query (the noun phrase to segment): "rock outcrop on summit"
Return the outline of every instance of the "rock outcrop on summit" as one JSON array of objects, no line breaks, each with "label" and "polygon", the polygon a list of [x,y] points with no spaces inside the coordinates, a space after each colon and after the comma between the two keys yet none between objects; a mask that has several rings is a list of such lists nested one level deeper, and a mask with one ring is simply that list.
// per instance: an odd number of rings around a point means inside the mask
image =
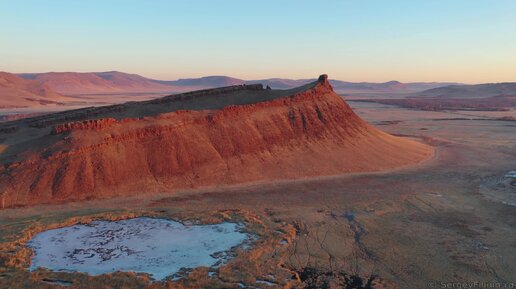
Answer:
[{"label": "rock outcrop on summit", "polygon": [[177,191],[181,189],[259,181],[268,181],[357,172],[380,171],[418,163],[431,157],[434,149],[416,141],[387,134],[373,127],[357,116],[344,100],[334,93],[325,74],[316,81],[300,87],[288,90],[264,89],[261,84],[233,86],[185,93],[142,102],[133,102],[117,105],[69,111],[4,123],[0,125],[0,163],[0,195],[6,207],[73,201],[122,195]]}]

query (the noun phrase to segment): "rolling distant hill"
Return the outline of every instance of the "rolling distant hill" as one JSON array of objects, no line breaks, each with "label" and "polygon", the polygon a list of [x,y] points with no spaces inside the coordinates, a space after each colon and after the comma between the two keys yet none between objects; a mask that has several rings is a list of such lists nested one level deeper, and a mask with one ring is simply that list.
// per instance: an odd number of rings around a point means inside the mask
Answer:
[{"label": "rolling distant hill", "polygon": [[[47,85],[57,92],[68,95],[96,94],[134,93],[153,92],[176,93],[194,90],[236,85],[261,83],[274,89],[289,89],[315,81],[315,79],[294,79],[276,78],[252,80],[245,80],[227,76],[209,76],[197,78],[187,78],[175,80],[155,80],[138,75],[114,71],[108,72],[94,72],[88,73],[66,72],[32,73],[19,74],[22,78],[38,81]],[[349,82],[338,80],[329,80],[336,92],[344,94],[363,93],[412,93],[438,87],[446,86],[454,83],[421,82],[415,83],[403,83],[396,81],[391,81],[383,83],[359,82]]]},{"label": "rolling distant hill", "polygon": [[186,86],[204,88],[211,88],[227,86],[247,84],[257,84],[261,83],[265,86],[269,85],[271,88],[278,89],[289,89],[315,81],[315,79],[304,79],[300,80],[276,78],[256,80],[245,80],[231,77],[227,76],[208,76],[206,77],[194,78],[190,78],[180,79],[172,81],[155,81],[159,83],[176,86]]},{"label": "rolling distant hill", "polygon": [[[396,81],[391,81],[383,83],[361,82],[350,82],[338,80],[330,80],[330,82],[336,92],[343,94],[352,94],[356,93],[360,94],[367,93],[411,93],[448,85],[456,83],[425,82],[403,83]],[[262,83],[276,89],[288,89],[315,81],[315,79],[299,79],[297,80],[291,79],[273,78],[269,79],[247,81],[247,83]]]},{"label": "rolling distant hill", "polygon": [[246,83],[250,84],[261,83],[265,86],[269,86],[274,89],[288,89],[296,87],[315,81],[317,79],[303,79],[297,80],[293,79],[275,78],[271,78],[269,79],[254,80],[248,81]]},{"label": "rolling distant hill", "polygon": [[401,98],[377,98],[363,99],[362,101],[402,106],[407,108],[424,110],[437,111],[475,110],[476,111],[509,111],[516,107],[516,83],[487,83],[489,84],[466,85],[452,85],[430,89],[408,95]]},{"label": "rolling distant hill", "polygon": [[226,76],[206,76],[208,77],[194,78],[190,78],[180,79],[172,81],[167,81],[153,80],[156,82],[162,84],[174,86],[183,86],[196,87],[209,88],[229,86],[236,85],[240,85],[246,83],[246,81],[239,79]]},{"label": "rolling distant hill", "polygon": [[516,82],[508,82],[506,83],[491,83],[487,84],[467,85],[453,85],[435,88],[423,91],[417,94],[417,96],[432,97],[437,97],[460,98],[471,97],[482,98],[500,96],[516,96]]},{"label": "rolling distant hill", "polygon": [[73,100],[73,99],[64,96],[54,91],[46,85],[36,81],[31,80],[27,80],[13,74],[5,72],[0,72],[0,108],[28,107],[49,104],[61,104]]},{"label": "rolling distant hill", "polygon": [[332,80],[331,83],[336,91],[343,94],[365,94],[369,93],[374,94],[388,93],[393,94],[397,93],[402,94],[412,93],[438,87],[449,85],[454,83],[426,82],[402,83],[398,81],[390,81],[382,83],[360,82],[349,82],[336,80]]},{"label": "rolling distant hill", "polygon": [[23,78],[37,81],[44,84],[58,92],[67,95],[94,94],[132,93],[149,92],[176,92],[175,88],[168,85],[161,84],[153,80],[134,74],[130,74],[114,71],[108,72],[96,72],[88,73],[66,72],[32,73],[18,74]]},{"label": "rolling distant hill", "polygon": [[[424,82],[404,83],[396,81],[391,81],[383,83],[359,82],[350,82],[338,80],[330,80],[330,82],[336,92],[344,94],[363,93],[410,93],[453,84],[455,83]],[[301,79],[297,80],[291,79],[271,78],[273,79],[268,79],[249,81],[247,83],[262,83],[276,89],[288,89],[315,81],[315,79]]]}]

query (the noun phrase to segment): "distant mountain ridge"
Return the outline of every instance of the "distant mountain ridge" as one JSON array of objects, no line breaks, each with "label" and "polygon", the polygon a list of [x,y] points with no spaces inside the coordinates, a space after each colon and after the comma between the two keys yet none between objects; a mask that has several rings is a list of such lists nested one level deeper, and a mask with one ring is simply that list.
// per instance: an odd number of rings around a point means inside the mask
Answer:
[{"label": "distant mountain ridge", "polygon": [[503,83],[493,83],[470,85],[453,85],[435,88],[426,90],[416,94],[416,96],[433,97],[442,97],[457,98],[472,97],[481,98],[503,96],[516,96],[516,82],[507,82]]},{"label": "distant mountain ridge", "polygon": [[[332,79],[330,82],[336,92],[345,94],[358,93],[409,93],[427,90],[433,88],[455,84],[450,82],[425,82],[403,83],[396,81],[391,81],[383,83],[361,82],[350,82]],[[269,86],[274,89],[289,89],[310,83],[317,79],[294,79],[276,78],[252,80],[246,80],[223,76],[209,76],[209,77],[182,79],[175,81],[171,81],[159,82],[179,86],[184,85],[210,87],[237,85],[246,84],[255,84],[260,83],[265,86]]]},{"label": "distant mountain ridge", "polygon": [[422,82],[406,83],[402,83],[398,81],[390,81],[382,83],[362,82],[349,82],[336,80],[332,80],[331,83],[336,91],[343,94],[364,93],[398,93],[403,94],[416,92],[438,87],[449,85],[456,83],[442,82]]},{"label": "distant mountain ridge", "polygon": [[89,73],[67,72],[31,73],[18,74],[21,78],[37,81],[50,87],[57,92],[67,95],[92,94],[125,93],[129,92],[133,93],[138,92],[175,92],[174,87],[161,84],[153,80],[134,74],[130,74],[114,71],[107,72],[95,72]]},{"label": "distant mountain ridge", "polygon": [[0,72],[0,108],[11,108],[26,107],[49,104],[60,104],[72,100],[54,91],[48,86],[36,81],[24,79],[14,74],[4,72]]},{"label": "distant mountain ridge", "polygon": [[[245,80],[227,76],[210,76],[195,78],[186,78],[175,80],[159,80],[147,78],[136,74],[131,74],[115,71],[107,72],[92,72],[88,73],[66,72],[32,73],[17,74],[26,79],[35,80],[45,84],[56,91],[66,95],[123,93],[128,92],[152,92],[175,93],[184,92],[190,90],[203,89],[226,86],[261,83],[275,89],[289,89],[315,81],[315,79],[294,79],[276,78],[252,80]],[[411,93],[448,85],[455,83],[424,82],[404,83],[396,81],[391,81],[383,83],[361,82],[350,82],[338,80],[329,80],[336,92],[344,94],[361,93]]]},{"label": "distant mountain ridge", "polygon": [[[131,74],[115,71],[81,73],[75,72],[58,72],[13,74],[5,72],[0,72],[0,108],[30,108],[45,105],[63,105],[94,106],[120,103],[145,99],[150,99],[162,96],[198,90],[239,85],[261,84],[265,87],[287,90],[314,82],[317,79],[298,79],[274,78],[251,80],[246,80],[222,75],[208,76],[196,78],[184,78],[172,81],[151,79],[135,74]],[[499,83],[468,85],[445,82],[422,82],[404,83],[397,81],[390,81],[381,83],[365,82],[352,82],[337,80],[328,80],[335,92],[341,95],[364,97],[378,99],[384,97],[417,98],[486,98],[499,96],[516,97],[516,83]],[[60,110],[67,109],[63,106]]]},{"label": "distant mountain ridge", "polygon": [[222,87],[226,86],[241,85],[247,82],[244,80],[226,76],[205,76],[207,77],[178,79],[179,80],[170,81],[152,80],[161,84],[176,86],[182,86],[203,87],[211,88],[216,87]]}]

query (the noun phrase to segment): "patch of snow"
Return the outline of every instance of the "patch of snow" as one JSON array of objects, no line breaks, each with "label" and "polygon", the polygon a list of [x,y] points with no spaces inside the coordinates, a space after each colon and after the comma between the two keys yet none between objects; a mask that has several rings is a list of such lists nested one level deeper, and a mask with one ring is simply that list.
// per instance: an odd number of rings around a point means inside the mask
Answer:
[{"label": "patch of snow", "polygon": [[29,242],[29,246],[34,250],[30,271],[42,267],[57,271],[78,271],[96,275],[118,271],[129,271],[147,273],[151,275],[154,279],[161,280],[178,272],[183,268],[193,268],[203,266],[214,266],[222,263],[229,258],[228,251],[232,248],[240,245],[249,238],[247,234],[243,233],[238,225],[233,223],[224,223],[212,225],[193,225],[187,226],[178,222],[162,219],[142,217],[118,221],[98,221],[45,231],[38,234]]},{"label": "patch of snow", "polygon": [[506,173],[505,177],[508,178],[516,178],[516,171],[510,171]]},{"label": "patch of snow", "polygon": [[264,284],[268,286],[277,286],[277,284],[269,281],[263,280],[256,280],[256,283],[260,284]]}]

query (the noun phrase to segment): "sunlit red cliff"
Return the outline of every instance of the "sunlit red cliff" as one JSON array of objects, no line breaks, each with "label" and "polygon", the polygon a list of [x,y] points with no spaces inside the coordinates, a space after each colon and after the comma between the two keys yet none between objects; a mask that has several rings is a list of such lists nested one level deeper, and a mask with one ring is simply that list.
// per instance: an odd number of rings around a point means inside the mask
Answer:
[{"label": "sunlit red cliff", "polygon": [[1,149],[0,190],[5,206],[29,205],[125,195],[176,191],[180,189],[258,181],[299,178],[355,172],[379,171],[417,163],[429,158],[433,152],[430,146],[408,139],[392,136],[373,127],[358,117],[342,98],[335,94],[326,76],[322,75],[317,81],[294,89],[286,90],[264,89],[262,85],[242,85],[185,93],[148,101],[70,111],[5,123],[0,126]]}]

